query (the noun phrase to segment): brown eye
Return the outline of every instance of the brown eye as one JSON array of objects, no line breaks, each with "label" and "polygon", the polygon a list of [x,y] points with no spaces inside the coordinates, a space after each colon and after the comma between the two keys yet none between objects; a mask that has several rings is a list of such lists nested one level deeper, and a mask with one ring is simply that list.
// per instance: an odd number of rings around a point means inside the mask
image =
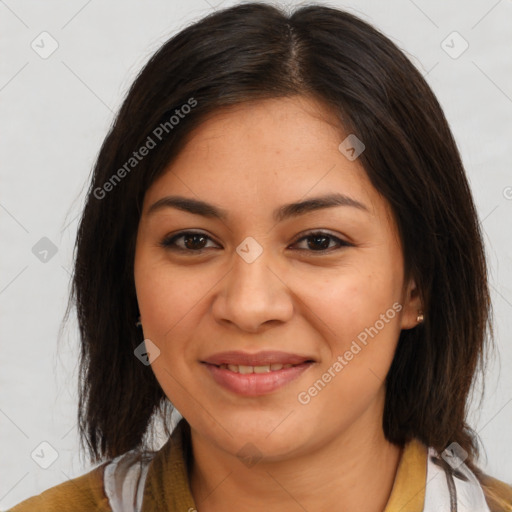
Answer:
[{"label": "brown eye", "polygon": [[[170,237],[165,238],[160,244],[163,247],[167,249],[179,251],[194,252],[200,253],[204,248],[205,250],[207,242],[212,238],[201,232],[182,232]],[[182,238],[182,243],[178,243],[176,242]]]},{"label": "brown eye", "polygon": [[318,253],[330,251],[334,248],[330,246],[331,242],[335,243],[334,249],[351,246],[353,245],[343,240],[328,233],[324,232],[313,232],[297,240],[294,244],[295,245],[305,240],[307,241],[307,247],[298,250],[305,250],[311,252],[316,252]]},{"label": "brown eye", "polygon": [[[163,239],[160,243],[163,248],[174,251],[193,253],[201,253],[206,249],[215,247],[207,247],[208,241],[213,241],[209,236],[202,232],[196,232],[186,231]],[[319,231],[307,234],[291,245],[296,245],[300,242],[306,241],[306,247],[299,248],[300,251],[305,251],[313,253],[326,253],[344,247],[352,246],[354,245],[328,233]]]}]

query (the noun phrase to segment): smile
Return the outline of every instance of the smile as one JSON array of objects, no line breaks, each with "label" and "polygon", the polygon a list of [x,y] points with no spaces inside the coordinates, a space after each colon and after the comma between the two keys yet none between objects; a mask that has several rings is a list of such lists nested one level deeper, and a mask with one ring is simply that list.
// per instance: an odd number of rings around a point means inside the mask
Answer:
[{"label": "smile", "polygon": [[265,373],[272,372],[280,370],[284,368],[289,368],[297,365],[287,364],[284,365],[279,363],[273,363],[275,364],[257,366],[253,366],[225,364],[220,365],[219,368],[223,369],[227,369],[233,372],[242,374],[261,373]]},{"label": "smile", "polygon": [[219,365],[203,363],[213,381],[224,389],[241,396],[252,397],[266,395],[276,391],[298,378],[312,366],[316,363],[312,361],[306,361],[298,364],[286,364],[276,363],[256,366],[224,364]]}]

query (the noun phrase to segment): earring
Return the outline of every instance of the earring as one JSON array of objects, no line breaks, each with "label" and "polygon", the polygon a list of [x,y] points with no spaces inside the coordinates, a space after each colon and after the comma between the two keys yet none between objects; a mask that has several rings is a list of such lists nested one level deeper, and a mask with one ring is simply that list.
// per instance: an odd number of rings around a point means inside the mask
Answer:
[{"label": "earring", "polygon": [[139,320],[135,323],[136,327],[141,327],[142,325],[142,324],[140,320],[141,317],[139,315],[138,319]]},{"label": "earring", "polygon": [[418,323],[422,323],[424,320],[424,316],[422,311],[420,309],[418,312],[417,319],[416,319]]}]

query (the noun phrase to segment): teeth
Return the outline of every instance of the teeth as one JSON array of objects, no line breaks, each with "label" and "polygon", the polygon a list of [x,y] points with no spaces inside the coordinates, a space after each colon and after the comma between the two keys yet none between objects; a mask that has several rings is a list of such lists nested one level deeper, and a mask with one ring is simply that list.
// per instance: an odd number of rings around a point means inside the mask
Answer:
[{"label": "teeth", "polygon": [[280,370],[284,368],[289,368],[295,365],[287,364],[273,363],[269,365],[253,366],[224,364],[220,365],[220,369],[229,369],[230,371],[242,374],[259,373],[266,373],[272,371],[276,371]]},{"label": "teeth", "polygon": [[261,366],[257,366],[253,367],[253,372],[256,373],[263,373],[270,372],[271,370],[271,365],[263,365]]}]

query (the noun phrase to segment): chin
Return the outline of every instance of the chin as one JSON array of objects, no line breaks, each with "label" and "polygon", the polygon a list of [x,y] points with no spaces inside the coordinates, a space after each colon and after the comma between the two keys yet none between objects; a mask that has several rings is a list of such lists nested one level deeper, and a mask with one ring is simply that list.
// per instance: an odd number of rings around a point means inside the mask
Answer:
[{"label": "chin", "polygon": [[219,428],[210,434],[218,446],[236,456],[251,456],[263,458],[263,460],[272,461],[283,460],[307,445],[309,439],[314,433],[307,432],[305,428],[298,428],[296,415],[281,412],[263,417],[262,411],[256,411],[251,415],[240,415],[236,418],[223,417],[228,418],[223,425],[226,430]]}]

